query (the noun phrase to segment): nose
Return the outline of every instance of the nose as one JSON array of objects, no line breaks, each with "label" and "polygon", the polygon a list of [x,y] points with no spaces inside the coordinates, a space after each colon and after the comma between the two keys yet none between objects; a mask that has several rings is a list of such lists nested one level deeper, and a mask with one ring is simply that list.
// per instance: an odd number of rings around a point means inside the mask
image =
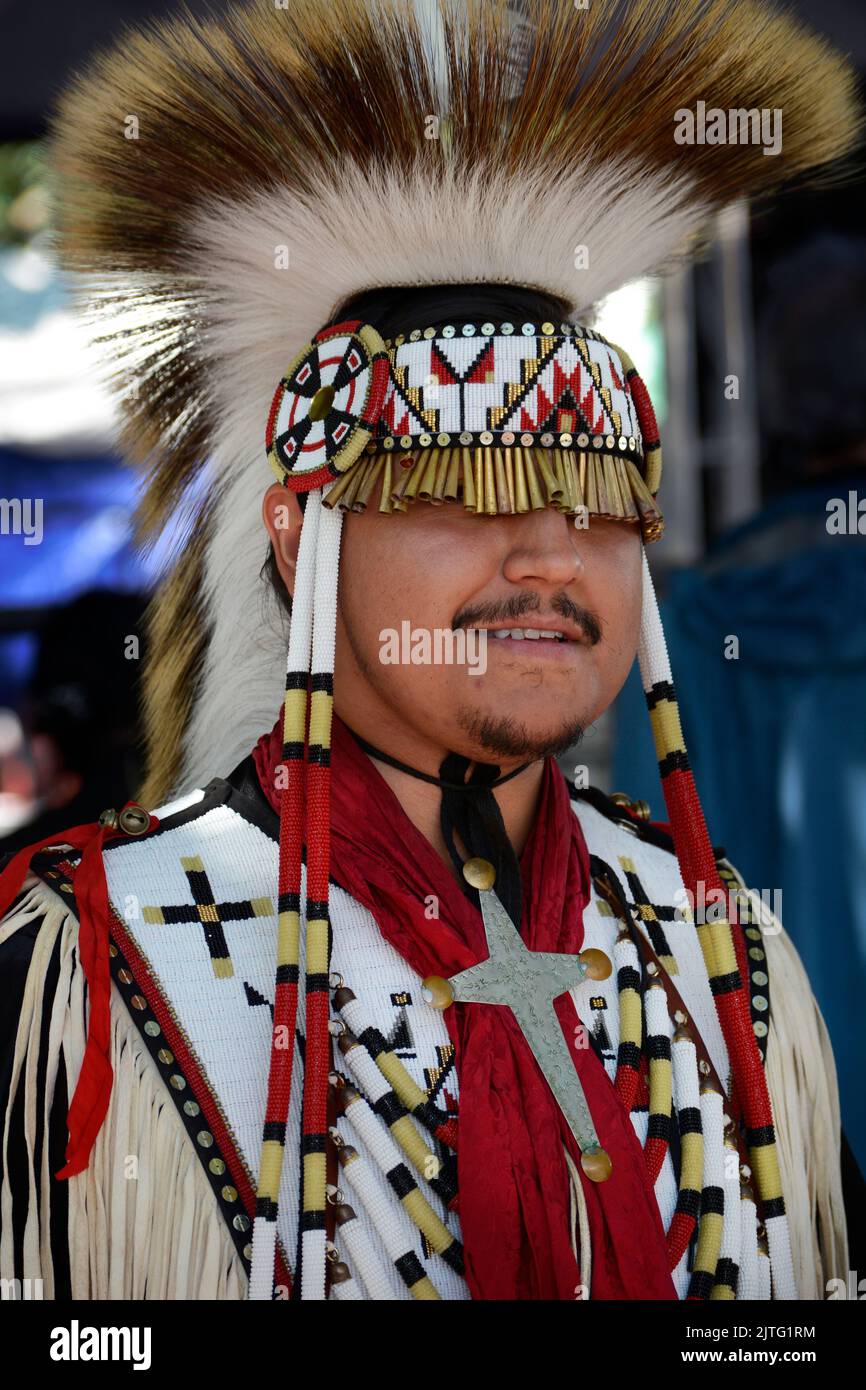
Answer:
[{"label": "nose", "polygon": [[583,561],[576,541],[577,536],[570,518],[550,508],[524,514],[509,520],[513,522],[513,541],[503,565],[504,578],[515,584],[525,584],[529,582],[562,588],[578,579],[583,571]]}]

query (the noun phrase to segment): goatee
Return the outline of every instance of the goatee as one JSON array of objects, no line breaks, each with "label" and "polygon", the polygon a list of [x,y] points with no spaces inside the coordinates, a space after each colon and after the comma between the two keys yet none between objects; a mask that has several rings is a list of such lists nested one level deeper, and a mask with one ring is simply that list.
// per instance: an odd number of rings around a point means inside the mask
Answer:
[{"label": "goatee", "polygon": [[536,760],[565,753],[583,738],[584,729],[576,719],[560,725],[555,731],[542,734],[531,733],[525,724],[510,716],[481,715],[461,708],[458,712],[458,724],[473,742],[498,758],[519,758],[523,760]]}]

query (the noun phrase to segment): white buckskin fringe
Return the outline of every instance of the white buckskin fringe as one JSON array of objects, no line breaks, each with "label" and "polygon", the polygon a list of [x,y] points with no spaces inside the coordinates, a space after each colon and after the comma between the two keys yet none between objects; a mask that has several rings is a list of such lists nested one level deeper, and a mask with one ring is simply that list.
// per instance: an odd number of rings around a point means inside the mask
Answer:
[{"label": "white buckskin fringe", "polygon": [[585,1290],[585,1299],[591,1298],[592,1276],[592,1255],[590,1231],[585,1193],[577,1168],[567,1149],[564,1150],[569,1175],[570,1197],[570,1225],[572,1249],[580,1271],[580,1284],[577,1289]]},{"label": "white buckskin fringe", "polygon": [[[68,1243],[72,1299],[244,1299],[247,1277],[215,1202],[210,1186],[161,1078],[122,1001],[112,987],[111,1054],[114,1081],[107,1117],[95,1143],[87,1170],[69,1180]],[[30,1160],[29,1193],[13,1192],[5,1176],[0,1191],[3,1237],[0,1246],[0,1276],[13,1278],[12,1217],[15,1204],[27,1201],[22,1277],[43,1280],[43,1297],[55,1297],[55,1278],[50,1245],[48,1144],[44,1141],[38,1172],[33,1152],[39,1128],[45,1132],[63,1046],[68,1096],[73,1093],[85,1048],[85,982],[77,951],[78,921],[54,892],[31,875],[19,906],[0,924],[0,941],[42,917],[26,981],[24,1000],[15,1044],[9,1109],[2,1119],[4,1166],[9,1143],[12,1103],[23,1085],[25,1139]],[[37,1121],[35,1080],[40,1058],[40,1037],[45,1007],[50,1008],[45,1115]],[[53,1001],[43,999],[46,969],[60,935],[60,974]]]},{"label": "white buckskin fringe", "polygon": [[773,1107],[782,1186],[789,1225],[796,1282],[800,1300],[825,1300],[827,1279],[845,1276],[848,1266],[848,1245],[840,1166],[841,1120],[836,1070],[828,1032],[797,950],[780,922],[755,891],[746,889],[755,916],[763,923],[762,945],[766,953],[770,995],[770,1020],[765,1068]]}]

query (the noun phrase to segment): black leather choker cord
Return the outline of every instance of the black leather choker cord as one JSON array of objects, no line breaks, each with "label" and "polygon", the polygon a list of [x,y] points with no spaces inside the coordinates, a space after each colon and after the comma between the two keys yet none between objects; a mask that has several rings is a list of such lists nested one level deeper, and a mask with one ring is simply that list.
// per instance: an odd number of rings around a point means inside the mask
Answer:
[{"label": "black leather choker cord", "polygon": [[476,906],[481,906],[478,892],[466,883],[462,872],[463,860],[455,844],[456,831],[470,856],[488,859],[495,869],[495,892],[519,931],[522,907],[522,888],[518,858],[508,837],[493,788],[502,785],[529,767],[530,763],[523,764],[504,776],[499,776],[499,766],[477,763],[468,781],[463,780],[472,760],[452,752],[442,761],[439,777],[421,772],[374,747],[354,731],[350,731],[360,747],[371,757],[441,789],[440,827],[462,890]]}]

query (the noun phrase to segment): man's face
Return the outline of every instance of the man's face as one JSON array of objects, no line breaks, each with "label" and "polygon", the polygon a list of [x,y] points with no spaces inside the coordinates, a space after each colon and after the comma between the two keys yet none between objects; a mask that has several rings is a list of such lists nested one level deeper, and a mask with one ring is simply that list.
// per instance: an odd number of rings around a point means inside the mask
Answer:
[{"label": "man's face", "polygon": [[[413,503],[405,514],[380,514],[374,498],[365,512],[346,515],[342,542],[334,705],[340,717],[375,744],[395,753],[418,741],[471,758],[507,765],[565,750],[609,706],[626,679],[636,650],[641,600],[641,540],[636,526],[593,518],[583,527],[552,509],[518,515],[476,516],[456,504]],[[404,659],[412,645],[397,647],[387,634],[416,634],[486,628],[486,670],[471,675],[472,665],[442,661],[418,665]],[[544,637],[494,635],[517,629],[550,633]]]}]

